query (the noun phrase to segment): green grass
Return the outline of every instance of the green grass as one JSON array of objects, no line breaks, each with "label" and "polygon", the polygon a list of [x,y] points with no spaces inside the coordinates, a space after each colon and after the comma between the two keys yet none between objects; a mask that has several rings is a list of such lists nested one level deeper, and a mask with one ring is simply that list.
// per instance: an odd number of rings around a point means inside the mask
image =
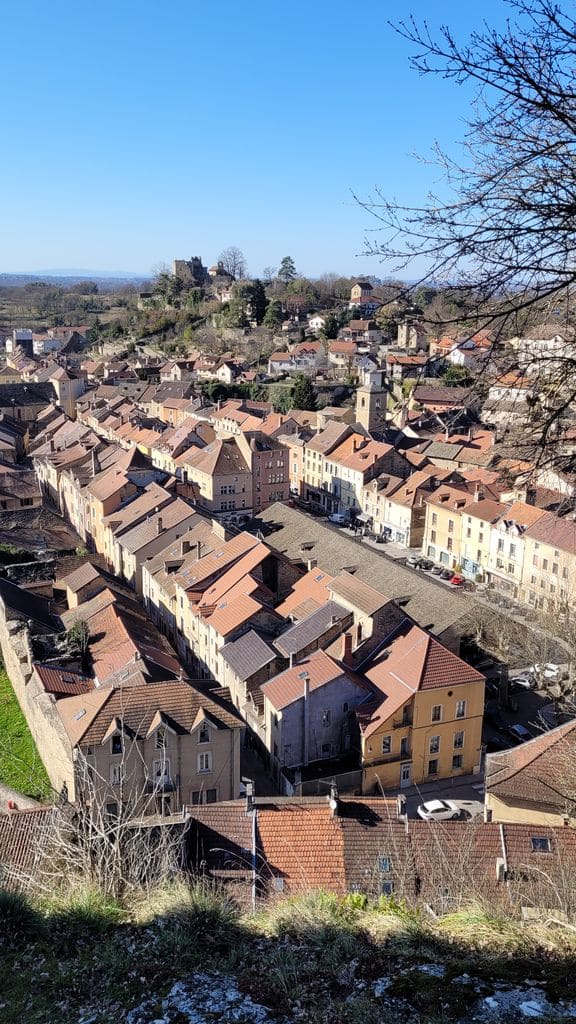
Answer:
[{"label": "green grass", "polygon": [[[44,1024],[52,1019],[60,1024],[75,1024],[87,1018],[93,1024],[110,1024],[151,995],[159,1007],[149,1017],[161,1016],[161,1001],[176,981],[188,980],[194,971],[218,971],[235,977],[241,991],[278,1013],[306,1024],[377,1024],[388,1018],[398,1024],[450,1024],[465,1016],[483,991],[499,978],[513,986],[530,978],[546,986],[551,998],[575,998],[576,941],[573,936],[535,929],[521,936],[515,923],[496,922],[495,933],[489,916],[475,914],[456,915],[442,924],[411,920],[391,904],[360,907],[357,900],[316,893],[275,903],[255,915],[243,913],[230,897],[208,884],[175,882],[125,905],[80,887],[63,896],[31,902],[23,897],[0,894],[0,959],[3,979],[0,994],[1,1024]],[[390,979],[390,995],[399,1000],[400,1017],[387,1016],[383,1002],[373,994],[373,983],[384,976]],[[428,962],[444,964],[446,979],[438,979],[420,970]],[[471,975],[468,983],[462,981],[463,970]]]},{"label": "green grass", "polygon": [[6,672],[3,668],[0,672],[0,782],[5,784],[28,796],[42,800],[49,798],[51,791],[50,782],[25,719]]}]

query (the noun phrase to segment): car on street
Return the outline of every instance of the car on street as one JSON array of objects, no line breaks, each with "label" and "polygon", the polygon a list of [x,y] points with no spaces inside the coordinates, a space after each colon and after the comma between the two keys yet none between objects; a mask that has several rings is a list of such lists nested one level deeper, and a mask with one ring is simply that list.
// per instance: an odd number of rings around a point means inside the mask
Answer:
[{"label": "car on street", "polygon": [[444,580],[450,580],[454,574],[452,570],[448,569],[444,569],[440,574],[440,578]]},{"label": "car on street", "polygon": [[517,692],[523,690],[530,690],[536,688],[536,678],[532,675],[521,674],[517,676],[509,677],[509,687],[512,692]]},{"label": "car on street", "polygon": [[529,671],[538,678],[543,678],[547,680],[557,680],[560,674],[560,665],[553,663],[546,663],[542,664],[534,664]]},{"label": "car on street", "polygon": [[454,574],[449,581],[452,586],[458,587],[462,586],[465,582],[464,577],[459,574]]},{"label": "car on street", "polygon": [[508,725],[507,730],[508,734],[513,740],[517,744],[525,742],[534,738],[527,728],[519,723]]},{"label": "car on street", "polygon": [[498,698],[500,694],[500,683],[498,679],[491,678],[493,679],[486,679],[485,686],[485,693],[488,698]]},{"label": "car on street", "polygon": [[484,813],[484,805],[478,801],[444,799],[436,799],[421,804],[417,809],[418,816],[427,821],[468,819]]},{"label": "car on street", "polygon": [[440,576],[443,573],[444,569],[442,566],[438,565],[434,565],[432,569],[431,570],[431,574]]},{"label": "car on street", "polygon": [[501,713],[497,700],[490,700],[486,702],[485,709],[485,717],[488,722],[490,722],[495,729],[500,732],[507,733],[509,724]]},{"label": "car on street", "polygon": [[420,561],[420,556],[409,556],[406,560],[406,566],[414,568],[418,568]]},{"label": "car on street", "polygon": [[343,526],[348,525],[349,521],[348,516],[342,513],[333,513],[327,516],[328,521],[334,525]]},{"label": "car on street", "polygon": [[419,562],[418,568],[424,571],[432,571],[434,564],[431,560],[425,558],[421,558]]}]

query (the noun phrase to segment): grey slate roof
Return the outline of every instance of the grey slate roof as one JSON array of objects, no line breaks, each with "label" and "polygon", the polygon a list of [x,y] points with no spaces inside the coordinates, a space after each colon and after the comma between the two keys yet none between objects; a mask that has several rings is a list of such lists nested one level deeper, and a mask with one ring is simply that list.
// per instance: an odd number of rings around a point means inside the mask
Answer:
[{"label": "grey slate roof", "polygon": [[467,594],[455,593],[425,578],[425,574],[413,572],[376,551],[341,532],[331,529],[321,521],[308,516],[299,510],[276,502],[268,508],[253,522],[254,528],[259,528],[266,544],[300,564],[311,558],[316,559],[319,568],[335,576],[342,570],[355,568],[355,576],[377,590],[385,597],[402,602],[405,613],[440,638],[443,633],[458,624],[458,632],[473,607],[473,599]]},{"label": "grey slate roof", "polygon": [[5,579],[0,578],[0,599],[5,608],[9,619],[14,618],[31,621],[34,625],[46,628],[52,633],[62,628],[58,617],[53,615],[50,610],[50,601],[29,591],[21,588]]},{"label": "grey slate roof", "polygon": [[236,640],[226,644],[220,649],[222,657],[239,678],[244,681],[273,660],[277,656],[274,650],[253,630],[249,631]]},{"label": "grey slate roof", "polygon": [[417,385],[414,390],[412,396],[415,401],[425,403],[449,403],[455,406],[459,404],[470,404],[471,393],[469,388],[442,386]]},{"label": "grey slate roof", "polygon": [[0,407],[6,407],[11,405],[22,406],[43,404],[48,405],[52,400],[56,401],[56,393],[51,383],[14,383],[10,384],[0,384]]},{"label": "grey slate roof", "polygon": [[328,601],[327,603],[291,627],[274,641],[274,646],[286,657],[297,654],[309,645],[322,637],[335,621],[341,622],[351,617],[351,613],[333,601]]},{"label": "grey slate roof", "polygon": [[453,443],[436,441],[431,441],[429,445],[424,449],[424,454],[430,458],[438,458],[455,461],[463,445]]}]

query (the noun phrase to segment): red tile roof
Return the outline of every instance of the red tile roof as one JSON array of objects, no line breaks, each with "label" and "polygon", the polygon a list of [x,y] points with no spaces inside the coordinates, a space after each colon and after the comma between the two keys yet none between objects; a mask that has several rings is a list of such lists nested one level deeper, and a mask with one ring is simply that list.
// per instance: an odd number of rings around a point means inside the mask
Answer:
[{"label": "red tile roof", "polygon": [[486,761],[486,790],[505,802],[526,804],[550,808],[560,814],[568,813],[573,818],[574,812],[573,762],[576,755],[576,722],[571,721],[518,746],[497,754],[488,754]]},{"label": "red tile roof", "polygon": [[310,691],[314,691],[332,681],[347,675],[360,685],[369,690],[368,686],[359,678],[350,673],[322,650],[317,650],[261,686],[262,692],[276,710],[281,710],[301,698],[304,692],[305,680],[307,678]]},{"label": "red tile roof", "polygon": [[55,665],[48,665],[36,663],[34,669],[45,691],[60,696],[67,696],[76,695],[92,691],[95,685],[93,680],[79,671]]},{"label": "red tile roof", "polygon": [[418,626],[408,624],[406,628],[379,654],[365,671],[366,677],[382,695],[383,699],[376,706],[359,710],[358,719],[363,733],[368,737],[394,714],[418,691],[457,686],[466,683],[484,684],[484,676],[444,646],[437,640]]}]

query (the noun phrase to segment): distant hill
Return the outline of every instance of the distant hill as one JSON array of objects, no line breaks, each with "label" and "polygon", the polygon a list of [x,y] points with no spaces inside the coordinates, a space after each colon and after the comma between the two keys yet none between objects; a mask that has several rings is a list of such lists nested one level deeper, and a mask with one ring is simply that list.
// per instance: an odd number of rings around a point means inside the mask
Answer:
[{"label": "distant hill", "polygon": [[141,274],[125,271],[99,271],[64,269],[44,270],[28,273],[20,273],[0,272],[0,286],[9,287],[24,287],[31,283],[40,281],[44,283],[67,287],[85,281],[92,281],[98,284],[105,284],[107,288],[128,283],[132,284],[148,280],[152,275]]},{"label": "distant hill", "polygon": [[124,270],[110,271],[96,270],[73,268],[51,268],[32,272],[33,276],[37,277],[71,277],[81,279],[88,279],[93,280],[97,278],[104,279],[119,279],[123,280],[134,279],[144,279],[147,275]]}]

